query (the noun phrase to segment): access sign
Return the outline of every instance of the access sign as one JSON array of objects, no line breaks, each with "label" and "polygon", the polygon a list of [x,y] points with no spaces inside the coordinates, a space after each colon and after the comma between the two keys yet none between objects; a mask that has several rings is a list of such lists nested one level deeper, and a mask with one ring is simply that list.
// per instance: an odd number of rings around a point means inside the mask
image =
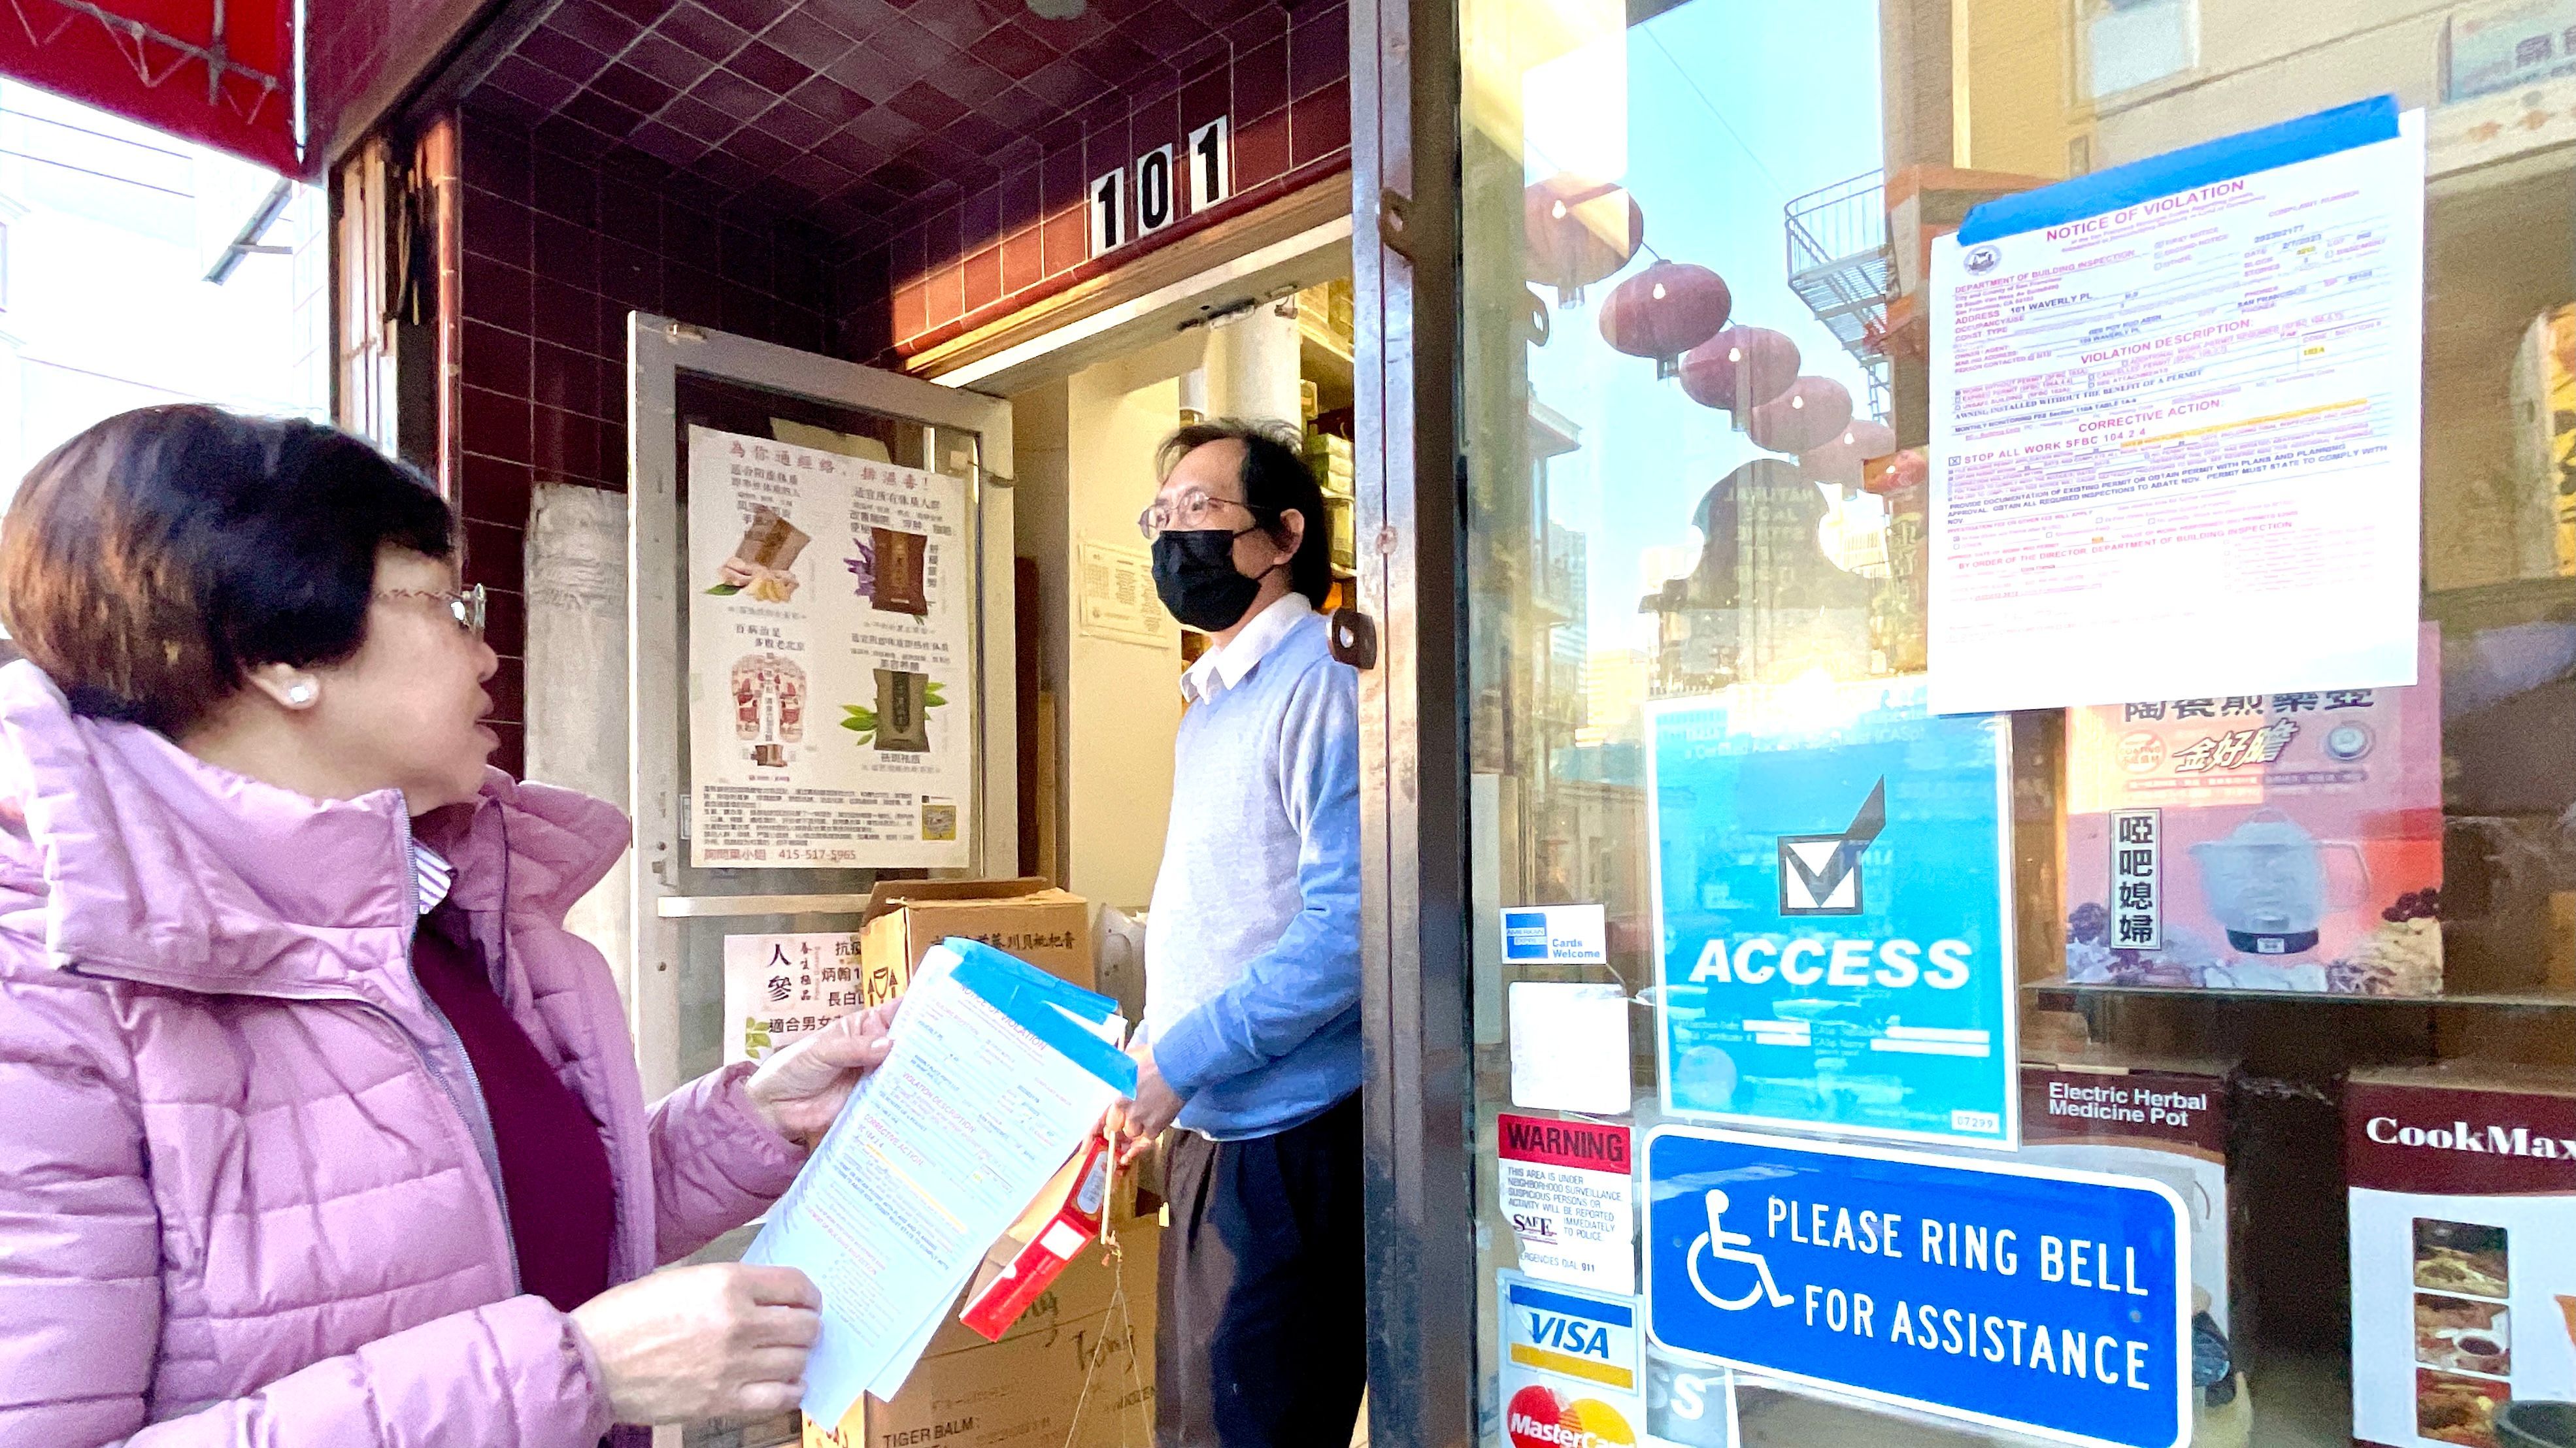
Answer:
[{"label": "access sign", "polygon": [[2169,1188],[2147,1179],[1669,1126],[1647,1137],[1647,1333],[1657,1350],[2064,1442],[2132,1448],[2179,1448],[2191,1435],[2190,1307],[2184,1206]]},{"label": "access sign", "polygon": [[2018,1142],[2008,726],[2003,716],[1932,716],[1921,680],[1738,686],[1717,695],[1657,705],[1650,718],[1649,780],[1663,1105],[1673,1115],[2010,1150]]}]

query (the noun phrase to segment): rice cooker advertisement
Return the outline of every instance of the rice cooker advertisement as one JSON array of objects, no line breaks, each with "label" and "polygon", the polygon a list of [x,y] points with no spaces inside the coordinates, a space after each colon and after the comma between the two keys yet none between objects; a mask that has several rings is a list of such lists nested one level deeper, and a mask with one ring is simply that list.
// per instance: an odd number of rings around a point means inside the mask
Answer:
[{"label": "rice cooker advertisement", "polygon": [[2008,723],[2003,715],[1934,716],[1920,680],[1746,686],[1656,707],[1650,718],[1649,782],[1663,1108],[1671,1114],[1726,1122],[2009,1150],[2018,1143]]},{"label": "rice cooker advertisement", "polygon": [[1513,1271],[1498,1272],[1498,1299],[1503,1317],[1501,1379],[1504,1436],[1514,1448],[1634,1448],[1645,1423],[1643,1360],[1636,1299],[1535,1281]]},{"label": "rice cooker advertisement", "polygon": [[1986,1157],[1665,1126],[1647,1136],[1646,1313],[1647,1338],[1654,1351],[2061,1442],[2139,1448],[2177,1448],[2191,1438],[2193,1366],[2184,1207],[2172,1189],[2150,1179],[2037,1167]]}]

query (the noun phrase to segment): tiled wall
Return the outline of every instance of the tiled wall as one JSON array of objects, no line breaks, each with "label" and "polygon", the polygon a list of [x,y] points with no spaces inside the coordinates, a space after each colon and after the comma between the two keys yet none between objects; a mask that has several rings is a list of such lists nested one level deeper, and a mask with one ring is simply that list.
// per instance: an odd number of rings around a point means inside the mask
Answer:
[{"label": "tiled wall", "polygon": [[1184,144],[1190,130],[1221,114],[1231,118],[1234,196],[1217,214],[1232,214],[1347,167],[1349,145],[1348,16],[1345,4],[1258,9],[1182,59],[1179,83],[1132,96],[1114,95],[1043,130],[1013,150],[999,183],[892,213],[889,225],[901,225],[882,246],[854,245],[838,276],[840,353],[864,359],[915,352],[1016,310],[1196,229],[1186,217],[1163,232],[1092,261],[1084,211],[1088,183],[1157,143]]},{"label": "tiled wall", "polygon": [[625,318],[635,308],[808,350],[825,349],[829,278],[827,242],[809,228],[710,203],[687,182],[612,171],[537,147],[515,123],[468,110],[462,128],[463,227],[460,511],[465,519],[469,581],[483,583],[492,596],[491,640],[503,665],[491,687],[505,743],[495,762],[515,773],[522,767],[523,548],[531,491],[539,481],[572,481],[621,491],[626,485]]}]

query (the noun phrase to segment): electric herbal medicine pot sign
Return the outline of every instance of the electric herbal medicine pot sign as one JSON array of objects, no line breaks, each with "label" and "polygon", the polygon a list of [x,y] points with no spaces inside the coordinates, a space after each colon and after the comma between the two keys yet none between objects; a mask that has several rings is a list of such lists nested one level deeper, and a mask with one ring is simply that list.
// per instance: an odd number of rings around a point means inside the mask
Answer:
[{"label": "electric herbal medicine pot sign", "polygon": [[2009,739],[2001,716],[1933,716],[1920,681],[1745,686],[1656,708],[1650,716],[1649,776],[1663,1106],[1673,1115],[2008,1149],[2018,1140],[2011,907]]},{"label": "electric herbal medicine pot sign", "polygon": [[1872,1400],[2071,1443],[2174,1448],[2190,1438],[2192,1370],[2184,1204],[2154,1180],[1693,1128],[1663,1127],[1647,1138],[1647,1332],[1655,1348],[1680,1358],[1749,1369]]}]

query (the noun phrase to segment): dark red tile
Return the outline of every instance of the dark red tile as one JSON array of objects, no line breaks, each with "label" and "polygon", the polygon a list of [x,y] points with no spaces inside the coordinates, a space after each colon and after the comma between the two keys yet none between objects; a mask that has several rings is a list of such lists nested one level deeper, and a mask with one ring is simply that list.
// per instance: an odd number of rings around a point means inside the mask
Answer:
[{"label": "dark red tile", "polygon": [[532,279],[530,273],[471,253],[463,261],[461,307],[465,316],[515,332],[528,333],[532,328]]},{"label": "dark red tile", "polygon": [[823,155],[810,153],[792,158],[771,174],[772,181],[794,188],[806,195],[817,199],[833,195],[849,186],[854,179],[850,173]]},{"label": "dark red tile", "polygon": [[1012,78],[995,68],[962,57],[958,62],[934,72],[928,79],[941,91],[968,108],[969,113],[1012,88]]},{"label": "dark red tile", "polygon": [[563,108],[562,115],[604,135],[622,139],[634,130],[643,118],[642,114],[609,98],[594,87],[579,94]]},{"label": "dark red tile", "polygon": [[1349,75],[1349,16],[1342,7],[1337,6],[1309,17],[1301,15],[1291,34],[1289,77],[1293,96],[1302,97],[1335,82],[1347,82]]},{"label": "dark red tile", "polygon": [[661,33],[655,32],[644,35],[620,58],[619,65],[637,70],[676,90],[688,88],[713,67],[714,62]]},{"label": "dark red tile", "polygon": [[1155,146],[1178,146],[1185,138],[1179,125],[1178,91],[1165,91],[1139,100],[1131,112],[1130,121],[1131,142],[1138,155]]},{"label": "dark red tile", "polygon": [[538,339],[581,350],[596,352],[600,347],[596,295],[578,286],[548,281],[537,283],[534,301],[535,322],[533,333]]},{"label": "dark red tile", "polygon": [[658,122],[706,146],[721,144],[742,124],[738,118],[702,101],[693,94],[682,94],[668,103],[658,117]]},{"label": "dark red tile", "polygon": [[1145,86],[1157,79],[1169,79],[1171,74],[1160,58],[1124,33],[1113,32],[1071,53],[1071,58],[1087,70],[1123,90]]},{"label": "dark red tile", "polygon": [[633,19],[593,0],[565,0],[546,17],[544,28],[560,31],[602,53],[613,56],[621,52],[642,32],[643,26]]},{"label": "dark red tile", "polygon": [[1238,193],[1285,174],[1291,163],[1289,112],[1283,108],[1236,127],[1234,134],[1233,184]]},{"label": "dark red tile", "polygon": [[510,461],[525,462],[529,459],[531,406],[525,397],[467,386],[461,388],[461,408],[464,449]]},{"label": "dark red tile", "polygon": [[782,96],[794,90],[816,74],[819,68],[805,63],[763,40],[754,39],[726,62],[726,68],[752,81],[774,95]]},{"label": "dark red tile", "polygon": [[608,154],[621,144],[620,140],[568,115],[558,113],[539,122],[534,133],[541,154],[549,152],[595,174]]},{"label": "dark red tile", "polygon": [[1232,113],[1238,127],[1251,118],[1266,114],[1290,100],[1290,59],[1288,45],[1283,41],[1264,45],[1238,55],[1233,70],[1233,94]]},{"label": "dark red tile", "polygon": [[1004,242],[1000,252],[1002,292],[1009,296],[1034,285],[1045,277],[1040,235],[1037,228],[1032,226],[1013,235]]},{"label": "dark red tile", "polygon": [[1041,225],[1042,257],[1045,275],[1052,276],[1088,261],[1088,232],[1085,213],[1079,205],[1056,213]]},{"label": "dark red tile", "polygon": [[960,207],[960,242],[965,251],[971,252],[987,245],[997,244],[1006,231],[1001,220],[1000,187],[995,185],[980,190],[967,197]]},{"label": "dark red tile", "polygon": [[[491,722],[521,722],[524,718],[524,661],[520,657],[501,656],[494,674],[482,686],[492,701],[492,707],[486,717]],[[491,641],[487,630],[487,642]]]},{"label": "dark red tile", "polygon": [[466,557],[462,578],[468,585],[480,584],[489,589],[524,592],[524,534],[522,529],[494,523],[468,520],[464,526]]},{"label": "dark red tile", "polygon": [[1081,205],[1092,175],[1085,165],[1086,158],[1082,150],[1078,147],[1049,153],[1042,164],[1041,206],[1050,210]]},{"label": "dark red tile", "polygon": [[1052,106],[1069,111],[1098,96],[1105,82],[1069,59],[1052,62],[1022,80],[1023,87]]},{"label": "dark red tile", "polygon": [[999,189],[999,206],[998,227],[1002,234],[1009,235],[1035,224],[1041,212],[1041,171],[1037,165],[1021,166],[1007,173]]},{"label": "dark red tile", "polygon": [[905,20],[925,29],[949,45],[962,51],[969,48],[992,30],[999,19],[1006,18],[1010,10],[1026,14],[1024,7],[1016,4],[999,13],[969,0],[940,0],[932,4],[916,4],[906,8]]},{"label": "dark red tile", "polygon": [[531,199],[535,210],[586,226],[596,224],[597,166],[543,149],[535,151]]},{"label": "dark red tile", "polygon": [[694,164],[710,151],[709,143],[688,135],[660,121],[647,121],[629,137],[628,143],[653,159],[675,166]]},{"label": "dark red tile", "polygon": [[1183,85],[1179,96],[1181,116],[1180,122],[1184,135],[1218,117],[1227,114],[1230,108],[1230,71],[1222,67]]},{"label": "dark red tile", "polygon": [[533,409],[532,465],[539,481],[595,479],[599,474],[599,423],[597,418],[556,408],[540,406]]},{"label": "dark red tile", "polygon": [[613,406],[603,406],[602,412],[618,411],[622,414],[622,375],[629,354],[628,319],[633,307],[614,298],[600,297],[596,299],[597,314],[596,330],[599,341],[598,357],[602,359],[601,384],[603,392],[617,390],[619,399]]},{"label": "dark red tile", "polygon": [[525,334],[471,319],[464,321],[462,343],[463,381],[468,385],[515,396],[528,396],[531,384],[531,341]]},{"label": "dark red tile", "polygon": [[549,26],[540,26],[523,40],[514,53],[568,79],[585,83],[607,66],[610,55]]},{"label": "dark red tile", "polygon": [[899,341],[908,340],[926,331],[926,290],[923,282],[915,281],[895,287],[891,301],[893,337]]},{"label": "dark red tile", "polygon": [[781,0],[697,0],[706,8],[747,32],[757,32],[773,22],[782,8]]},{"label": "dark red tile", "polygon": [[559,74],[523,57],[514,55],[505,58],[485,80],[489,90],[519,100],[540,115],[550,113],[580,91],[583,82]]},{"label": "dark red tile", "polygon": [[922,226],[923,244],[923,264],[927,273],[935,274],[963,259],[965,249],[959,226],[959,217],[956,207],[946,207],[932,213]]},{"label": "dark red tile", "polygon": [[648,26],[658,20],[670,7],[671,0],[600,0],[610,9],[641,25]]},{"label": "dark red tile", "polygon": [[1351,132],[1350,100],[1346,81],[1338,81],[1293,103],[1291,110],[1293,164],[1301,166],[1349,148]]},{"label": "dark red tile", "polygon": [[967,107],[928,82],[918,82],[898,93],[887,103],[892,110],[922,126],[935,130],[966,114]]},{"label": "dark red tile", "polygon": [[871,108],[872,103],[854,91],[827,76],[817,75],[789,94],[787,98],[791,103],[837,127],[848,123]]},{"label": "dark red tile", "polygon": [[468,452],[461,461],[462,515],[469,521],[501,522],[510,526],[524,526],[529,513],[532,479],[528,464]]},{"label": "dark red tile", "polygon": [[[703,78],[687,93],[687,97],[741,122],[751,120],[776,101],[778,94],[728,69],[719,68]],[[696,133],[696,127],[684,123],[681,128]]]},{"label": "dark red tile", "polygon": [[487,589],[485,639],[503,657],[522,657],[524,653],[526,613],[523,595],[513,592]]},{"label": "dark red tile", "polygon": [[658,247],[660,238],[660,200],[657,192],[644,183],[616,176],[605,176],[599,188],[599,224],[603,234],[629,244],[649,249]]},{"label": "dark red tile", "polygon": [[666,205],[664,211],[665,260],[672,263],[712,269],[722,240],[720,227],[712,212],[691,206]]},{"label": "dark red tile", "polygon": [[809,8],[789,9],[759,36],[762,41],[793,58],[809,72],[817,72],[849,51],[855,43],[854,39]]},{"label": "dark red tile", "polygon": [[630,464],[627,429],[621,420],[625,415],[624,387],[622,373],[613,418],[603,422],[600,430],[601,480],[603,486],[619,491],[625,490]]},{"label": "dark red tile", "polygon": [[461,240],[466,253],[524,268],[530,263],[531,213],[524,207],[473,186],[464,188]]},{"label": "dark red tile", "polygon": [[533,163],[526,134],[510,127],[473,121],[466,128],[461,160],[462,173],[469,186],[485,190],[503,199],[524,204],[528,199]]},{"label": "dark red tile", "polygon": [[538,406],[560,409],[594,417],[599,414],[600,360],[588,352],[551,343],[534,343],[533,376],[527,393]]},{"label": "dark red tile", "polygon": [[1024,139],[1032,148],[1043,149],[1036,133],[1057,114],[1057,108],[1022,86],[1014,86],[977,107],[977,115]]},{"label": "dark red tile", "polygon": [[654,31],[705,59],[720,62],[728,58],[751,38],[748,31],[693,3],[681,3],[656,24]]},{"label": "dark red tile", "polygon": [[962,311],[962,266],[953,264],[947,267],[934,269],[923,283],[924,321],[927,328],[935,329],[958,318]]},{"label": "dark red tile", "polygon": [[802,153],[800,148],[789,144],[767,131],[762,124],[756,122],[745,127],[724,143],[721,154],[735,174],[744,178],[759,178]]},{"label": "dark red tile", "polygon": [[649,310],[658,308],[661,302],[661,259],[646,247],[629,245],[605,235],[601,240],[598,279],[600,294],[624,306]]},{"label": "dark red tile", "polygon": [[871,42],[859,46],[824,69],[826,74],[880,107],[918,79],[918,73],[902,60],[882,52]]},{"label": "dark red tile", "polygon": [[719,275],[724,281],[765,291],[772,282],[772,242],[766,232],[738,226],[726,226],[721,229],[716,263]]},{"label": "dark red tile", "polygon": [[970,313],[999,300],[1003,293],[1001,274],[1001,248],[997,245],[988,247],[969,256],[964,263],[961,272],[963,311]]},{"label": "dark red tile", "polygon": [[883,0],[808,0],[807,8],[833,27],[864,41],[900,16],[900,7]]},{"label": "dark red tile", "polygon": [[495,722],[490,726],[499,740],[499,745],[489,757],[488,763],[514,777],[522,777],[525,771],[524,732],[522,725],[508,722]]},{"label": "dark red tile", "polygon": [[676,94],[679,87],[621,60],[607,69],[592,84],[593,90],[641,115],[651,115]]},{"label": "dark red tile", "polygon": [[664,291],[667,309],[674,319],[705,326],[718,325],[721,283],[713,272],[694,266],[670,263],[665,266]]},{"label": "dark red tile", "polygon": [[1015,79],[1027,77],[1057,58],[1060,52],[1015,20],[1003,24],[980,37],[969,49],[969,55]]},{"label": "dark red tile", "polygon": [[755,124],[762,132],[800,152],[818,150],[837,133],[840,126],[790,101],[771,107]]}]

